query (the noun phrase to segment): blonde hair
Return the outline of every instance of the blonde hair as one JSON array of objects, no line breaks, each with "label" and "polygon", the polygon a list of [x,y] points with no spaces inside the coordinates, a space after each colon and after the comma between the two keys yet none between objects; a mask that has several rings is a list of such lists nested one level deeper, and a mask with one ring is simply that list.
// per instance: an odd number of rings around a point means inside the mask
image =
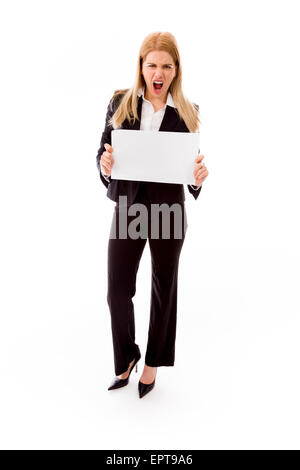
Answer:
[{"label": "blonde hair", "polygon": [[182,71],[180,57],[177,43],[175,38],[170,32],[155,32],[150,34],[144,39],[140,48],[135,82],[131,89],[119,89],[115,91],[110,103],[111,109],[113,109],[113,103],[116,98],[124,95],[118,107],[109,121],[109,124],[115,129],[120,128],[126,118],[132,124],[138,117],[137,111],[138,99],[138,95],[139,88],[146,85],[142,72],[142,68],[143,62],[146,58],[149,52],[156,51],[166,51],[171,55],[176,66],[176,75],[173,79],[169,89],[179,116],[185,123],[190,132],[198,132],[201,122],[198,113],[199,109],[197,105],[189,101],[184,95],[182,89]]}]

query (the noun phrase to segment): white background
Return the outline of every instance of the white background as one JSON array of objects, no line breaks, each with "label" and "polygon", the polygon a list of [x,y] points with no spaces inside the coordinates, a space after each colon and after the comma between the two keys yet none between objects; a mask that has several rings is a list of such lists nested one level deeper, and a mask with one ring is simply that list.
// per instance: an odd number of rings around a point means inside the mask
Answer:
[{"label": "white background", "polygon": [[[299,21],[297,1],[177,1],[149,2],[53,1],[2,1],[0,12],[1,57],[1,182],[1,228],[0,437],[2,449],[299,449],[300,390],[299,367],[299,269],[299,146]],[[114,376],[113,354],[109,310],[106,301],[107,245],[114,204],[107,196],[96,167],[96,156],[104,126],[107,104],[115,89],[133,86],[139,47],[145,36],[154,31],[170,31],[177,39],[182,60],[184,95],[200,105],[202,123],[201,149],[209,175],[196,202],[185,186],[188,228],[180,263],[175,367],[159,367],[155,389],[142,399],[138,399],[137,384],[143,368],[149,318],[151,270],[148,242],[140,265],[135,299],[136,339],[142,353],[138,374],[132,372],[128,386],[114,391],[106,390]]]}]

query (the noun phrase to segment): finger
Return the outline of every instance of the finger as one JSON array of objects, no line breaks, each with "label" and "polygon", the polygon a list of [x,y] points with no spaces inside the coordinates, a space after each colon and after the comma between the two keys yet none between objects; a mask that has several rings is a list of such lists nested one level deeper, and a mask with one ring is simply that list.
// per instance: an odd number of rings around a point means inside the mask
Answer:
[{"label": "finger", "polygon": [[110,144],[106,143],[104,145],[105,149],[111,153],[113,150],[112,146]]},{"label": "finger", "polygon": [[208,172],[207,168],[202,168],[198,170],[197,174],[205,173]]},{"label": "finger", "polygon": [[205,169],[201,169],[197,174],[196,178],[197,177],[199,177],[203,175],[207,175],[208,173],[209,172]]},{"label": "finger", "polygon": [[204,168],[206,166],[201,164],[199,165],[197,165],[194,171],[194,175],[196,175],[199,171],[200,170]]},{"label": "finger", "polygon": [[202,155],[198,155],[196,159],[195,160],[196,163],[198,163],[202,161],[204,157],[203,153]]},{"label": "finger", "polygon": [[105,161],[107,163],[114,163],[114,158],[113,160],[112,156],[108,156],[105,152],[105,155],[104,153],[101,159],[101,161]]},{"label": "finger", "polygon": [[113,157],[112,153],[111,153],[108,151],[104,152],[103,155],[104,155],[111,161],[113,161]]},{"label": "finger", "polygon": [[206,170],[208,168],[203,164],[199,165],[198,164],[196,169],[197,171],[201,170],[205,170],[204,169]]},{"label": "finger", "polygon": [[202,166],[204,167],[202,167],[197,170],[197,174],[200,174],[198,173],[203,172],[207,170],[206,167]]},{"label": "finger", "polygon": [[200,177],[196,178],[196,185],[201,185],[205,179],[207,175],[203,175]]},{"label": "finger", "polygon": [[110,157],[107,157],[107,156],[103,154],[101,158],[101,162],[105,163],[107,165],[112,166],[114,164],[114,160]]},{"label": "finger", "polygon": [[110,171],[109,167],[105,164],[101,164],[101,171],[102,169],[104,173],[107,174],[109,171],[110,173]]},{"label": "finger", "polygon": [[102,174],[105,176],[110,176],[111,175],[109,171],[104,169],[102,169]]},{"label": "finger", "polygon": [[104,169],[104,173],[106,174],[110,174],[111,170],[112,169],[104,165],[103,167]]},{"label": "finger", "polygon": [[197,184],[198,185],[202,184],[205,179],[206,179],[207,175],[203,175],[200,177],[196,178]]},{"label": "finger", "polygon": [[111,172],[112,164],[111,166],[110,162],[104,162],[103,164],[106,168],[107,170],[108,168]]},{"label": "finger", "polygon": [[106,168],[110,168],[111,166],[111,165],[110,161],[107,161],[107,160],[103,158],[102,160],[101,158],[100,164],[106,167]]}]

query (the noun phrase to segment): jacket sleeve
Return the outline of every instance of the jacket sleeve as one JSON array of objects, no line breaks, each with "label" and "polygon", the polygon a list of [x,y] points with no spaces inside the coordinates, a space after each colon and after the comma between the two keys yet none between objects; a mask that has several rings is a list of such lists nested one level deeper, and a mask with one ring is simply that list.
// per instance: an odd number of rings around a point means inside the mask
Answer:
[{"label": "jacket sleeve", "polygon": [[[199,186],[191,185],[187,185],[189,191],[193,196],[196,200],[197,199],[200,193],[202,188],[202,184]],[[200,153],[200,150],[199,151]]]},{"label": "jacket sleeve", "polygon": [[[202,183],[200,186],[188,185],[188,189],[191,194],[192,194],[195,199],[197,199],[199,195],[202,188]],[[194,188],[198,188],[199,189],[194,189]]]},{"label": "jacket sleeve", "polygon": [[101,140],[100,142],[100,146],[98,150],[96,158],[96,162],[100,178],[103,183],[106,187],[108,187],[111,181],[111,177],[109,176],[104,176],[101,171],[100,161],[101,159],[102,154],[105,150],[104,144],[107,143],[111,145],[111,136],[112,126],[108,123],[109,119],[113,116],[114,110],[112,104],[112,97],[108,105],[107,110],[105,121],[105,128],[102,134]]}]

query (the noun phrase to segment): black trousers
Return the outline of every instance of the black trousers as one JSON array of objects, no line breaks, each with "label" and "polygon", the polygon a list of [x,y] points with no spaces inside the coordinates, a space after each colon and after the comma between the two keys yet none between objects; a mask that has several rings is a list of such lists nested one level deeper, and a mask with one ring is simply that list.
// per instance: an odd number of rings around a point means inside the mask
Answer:
[{"label": "black trousers", "polygon": [[[128,370],[129,364],[141,350],[135,340],[135,324],[133,298],[136,291],[136,277],[141,257],[148,238],[151,256],[152,278],[150,315],[147,348],[145,356],[145,364],[153,367],[174,365],[177,311],[177,286],[179,259],[184,240],[187,227],[186,211],[184,202],[177,203],[181,210],[181,219],[175,217],[174,213],[170,210],[170,236],[164,237],[163,233],[162,214],[160,219],[158,239],[151,236],[151,205],[147,193],[147,182],[142,182],[134,203],[142,203],[147,208],[148,236],[136,238],[128,237],[123,239],[119,232],[121,211],[127,211],[127,229],[137,215],[128,215],[128,211],[131,206],[121,206],[118,201],[115,206],[108,245],[108,283],[107,300],[110,311],[114,356],[115,374],[120,375]],[[176,233],[179,223],[181,227],[181,235],[179,239]],[[159,204],[163,204],[162,200]]]}]

